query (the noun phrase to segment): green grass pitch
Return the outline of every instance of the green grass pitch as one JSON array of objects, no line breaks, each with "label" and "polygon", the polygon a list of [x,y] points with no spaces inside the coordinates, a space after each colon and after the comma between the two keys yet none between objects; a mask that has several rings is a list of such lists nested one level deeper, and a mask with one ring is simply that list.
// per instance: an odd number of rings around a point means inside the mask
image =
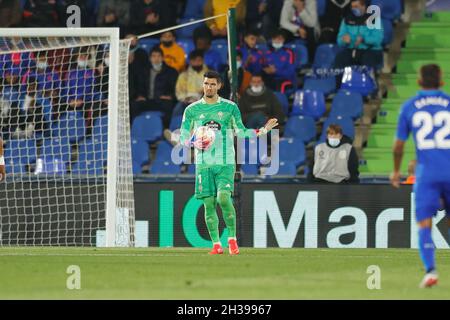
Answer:
[{"label": "green grass pitch", "polygon": [[[21,248],[0,248],[0,299],[429,299],[450,299],[450,250],[437,250],[437,263],[440,276],[440,285],[431,289],[418,289],[423,272],[417,250],[399,249],[258,249],[242,248],[239,256],[209,256],[206,249],[178,248],[135,248],[131,249],[81,248]],[[69,265],[78,265],[81,271],[81,290],[67,290],[66,281],[69,276],[66,272]],[[367,267],[375,264],[381,269],[381,290],[368,290],[367,285]]]}]

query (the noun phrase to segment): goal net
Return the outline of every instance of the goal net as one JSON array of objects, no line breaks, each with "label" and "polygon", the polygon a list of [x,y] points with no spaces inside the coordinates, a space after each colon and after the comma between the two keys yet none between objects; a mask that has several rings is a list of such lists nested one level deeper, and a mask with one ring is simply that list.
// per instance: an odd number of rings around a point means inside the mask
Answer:
[{"label": "goal net", "polygon": [[128,90],[128,57],[129,41],[119,41],[118,29],[81,28],[75,29],[0,29],[0,117],[1,135],[3,140],[7,175],[6,181],[0,184],[0,246],[134,246],[134,201],[130,141]]}]

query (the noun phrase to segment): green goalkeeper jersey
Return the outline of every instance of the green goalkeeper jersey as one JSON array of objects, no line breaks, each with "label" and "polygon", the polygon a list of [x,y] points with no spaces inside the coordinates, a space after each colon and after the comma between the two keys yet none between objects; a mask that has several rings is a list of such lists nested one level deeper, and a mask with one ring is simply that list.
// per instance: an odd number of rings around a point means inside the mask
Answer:
[{"label": "green goalkeeper jersey", "polygon": [[253,129],[248,129],[243,125],[240,111],[235,102],[219,97],[216,103],[212,104],[208,104],[203,98],[198,101],[191,104],[185,109],[181,126],[180,143],[184,145],[188,144],[196,129],[201,126],[207,126],[215,130],[216,136],[213,144],[205,151],[195,149],[195,162],[197,166],[201,166],[235,164],[234,135],[241,138],[250,137],[255,137],[257,132]]}]

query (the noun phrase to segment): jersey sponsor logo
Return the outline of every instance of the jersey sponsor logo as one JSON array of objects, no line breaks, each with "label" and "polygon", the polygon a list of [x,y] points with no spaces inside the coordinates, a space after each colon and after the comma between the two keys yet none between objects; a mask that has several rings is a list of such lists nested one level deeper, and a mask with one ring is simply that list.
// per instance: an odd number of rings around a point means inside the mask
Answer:
[{"label": "jersey sponsor logo", "polygon": [[210,120],[203,124],[204,126],[208,126],[210,128],[214,130],[219,131],[221,130],[221,124],[213,120]]}]

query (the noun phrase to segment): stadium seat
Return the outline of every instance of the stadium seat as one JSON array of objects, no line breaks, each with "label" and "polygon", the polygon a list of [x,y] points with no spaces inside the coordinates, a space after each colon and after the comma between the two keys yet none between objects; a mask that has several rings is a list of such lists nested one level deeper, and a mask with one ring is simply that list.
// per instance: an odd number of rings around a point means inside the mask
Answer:
[{"label": "stadium seat", "polygon": [[85,124],[85,120],[82,112],[72,111],[67,111],[66,113],[62,114],[58,120],[54,122],[52,132],[52,136],[55,138],[63,137],[68,137],[71,143],[74,143],[84,138],[86,128]]},{"label": "stadium seat", "polygon": [[298,42],[292,42],[294,43],[290,43],[286,44],[286,48],[287,47],[294,51],[295,57],[295,67],[297,70],[300,69],[305,66],[308,65],[309,59],[308,55],[308,51],[305,45]]},{"label": "stadium seat", "polygon": [[108,117],[107,115],[98,118],[94,120],[93,134],[93,137],[98,138],[102,141],[107,141],[108,135]]},{"label": "stadium seat", "polygon": [[326,97],[330,94],[335,92],[336,88],[336,81],[335,76],[321,77],[316,76],[314,77],[308,76],[310,77],[306,77],[306,78],[303,89],[306,90],[310,90],[319,91],[323,92]]},{"label": "stadium seat", "polygon": [[289,114],[289,102],[287,97],[284,93],[276,91],[274,92],[281,104],[284,114],[287,115]]},{"label": "stadium seat", "polygon": [[350,67],[345,67],[344,72],[342,79],[341,89],[359,93],[365,97],[374,92],[376,88],[376,84],[372,74],[374,73],[368,68],[364,70],[356,66]]},{"label": "stadium seat", "polygon": [[254,138],[250,139],[238,139],[236,151],[237,153],[237,160],[239,163],[252,164],[260,164],[260,158],[258,154],[258,140]]},{"label": "stadium seat", "polygon": [[333,64],[334,64],[335,58],[339,50],[339,47],[335,44],[322,44],[318,46],[316,50],[312,67],[315,69],[327,69],[332,68]]},{"label": "stadium seat", "polygon": [[220,53],[222,62],[223,61],[226,62],[228,61],[228,45],[227,40],[223,39],[217,39],[212,41],[211,48],[216,50]]},{"label": "stadium seat", "polygon": [[321,136],[318,142],[318,143],[323,142],[326,140],[327,132],[326,134],[328,127],[332,124],[336,124],[340,125],[343,131],[343,134],[353,140],[355,135],[355,132],[354,123],[352,119],[347,117],[338,116],[334,117],[328,117],[326,121],[324,122],[322,131]]},{"label": "stadium seat", "polygon": [[280,162],[291,162],[297,166],[304,164],[306,159],[306,155],[305,146],[302,140],[298,138],[281,138],[279,142],[279,158]]},{"label": "stadium seat", "polygon": [[144,49],[148,54],[154,46],[159,44],[160,42],[160,40],[156,38],[145,38],[139,40],[139,44],[140,48]]},{"label": "stadium seat", "polygon": [[149,154],[149,146],[147,142],[142,140],[134,139],[132,139],[131,150],[132,154],[133,168],[133,172],[134,174],[141,173],[142,171],[142,166],[149,163],[150,159]]},{"label": "stadium seat", "polygon": [[287,161],[280,161],[278,171],[276,175],[274,176],[296,176],[297,174],[297,169],[295,164],[291,162]]},{"label": "stadium seat", "polygon": [[299,90],[295,92],[294,100],[292,110],[289,116],[303,115],[313,117],[317,121],[324,115],[326,111],[326,107],[324,94],[320,91],[308,90]]},{"label": "stadium seat", "polygon": [[284,133],[283,137],[292,138],[296,138],[300,139],[305,143],[307,143],[314,139],[317,133],[315,121],[312,117],[308,116],[299,115],[299,116],[290,117],[287,122],[285,126]]},{"label": "stadium seat", "polygon": [[384,46],[389,46],[393,39],[393,24],[391,20],[386,19],[382,18],[382,22],[383,30],[384,34],[382,44]]},{"label": "stadium seat", "polygon": [[183,116],[175,116],[173,117],[172,117],[170,122],[169,129],[172,131],[174,131],[181,128],[182,120]]},{"label": "stadium seat", "polygon": [[149,112],[145,112],[140,115],[136,117],[132,123],[131,134],[132,139],[137,139],[144,140],[151,143],[157,140],[161,137],[163,128],[161,119],[159,113]]},{"label": "stadium seat", "polygon": [[363,110],[363,100],[362,95],[358,93],[345,90],[341,90],[334,96],[332,104],[330,116],[337,116],[339,115],[345,117],[349,117],[355,120],[361,117]]},{"label": "stadium seat", "polygon": [[188,57],[191,51],[193,51],[195,47],[192,39],[183,38],[177,39],[177,44],[182,47],[185,53],[185,58],[188,59]]},{"label": "stadium seat", "polygon": [[26,165],[35,162],[37,153],[36,144],[36,139],[14,139],[8,141],[5,147],[4,151],[5,163],[9,164],[18,165]]},{"label": "stadium seat", "polygon": [[152,164],[151,166],[150,173],[153,174],[178,174],[182,171],[180,165],[177,165],[173,163],[169,158],[168,162],[167,160],[161,160],[155,159]]},{"label": "stadium seat", "polygon": [[41,157],[37,159],[36,163],[35,174],[65,174],[67,171],[66,162],[60,158],[58,157]]},{"label": "stadium seat", "polygon": [[44,140],[41,152],[40,158],[45,159],[58,158],[65,162],[69,162],[71,157],[71,151],[69,139],[66,137],[62,138],[48,138]]},{"label": "stadium seat", "polygon": [[[176,29],[176,35],[178,39],[192,39],[194,30],[199,27],[204,26],[204,22],[201,22],[183,27]],[[180,18],[179,24],[182,24],[191,22],[196,20],[196,18],[190,17]]]},{"label": "stadium seat", "polygon": [[99,160],[88,160],[86,161],[77,161],[72,168],[72,174],[81,175],[102,175],[105,173],[104,169],[104,165],[103,161]]},{"label": "stadium seat", "polygon": [[400,18],[402,13],[402,5],[401,0],[371,0],[371,5],[376,5],[380,7],[381,15],[382,18],[387,19],[392,21],[396,20]]},{"label": "stadium seat", "polygon": [[247,164],[242,164],[241,167],[240,166],[242,172],[247,175],[258,175],[259,173],[259,169],[257,164],[249,164],[245,163]]},{"label": "stadium seat", "polygon": [[195,164],[188,164],[187,168],[187,172],[185,173],[190,174],[194,175],[195,173]]}]

